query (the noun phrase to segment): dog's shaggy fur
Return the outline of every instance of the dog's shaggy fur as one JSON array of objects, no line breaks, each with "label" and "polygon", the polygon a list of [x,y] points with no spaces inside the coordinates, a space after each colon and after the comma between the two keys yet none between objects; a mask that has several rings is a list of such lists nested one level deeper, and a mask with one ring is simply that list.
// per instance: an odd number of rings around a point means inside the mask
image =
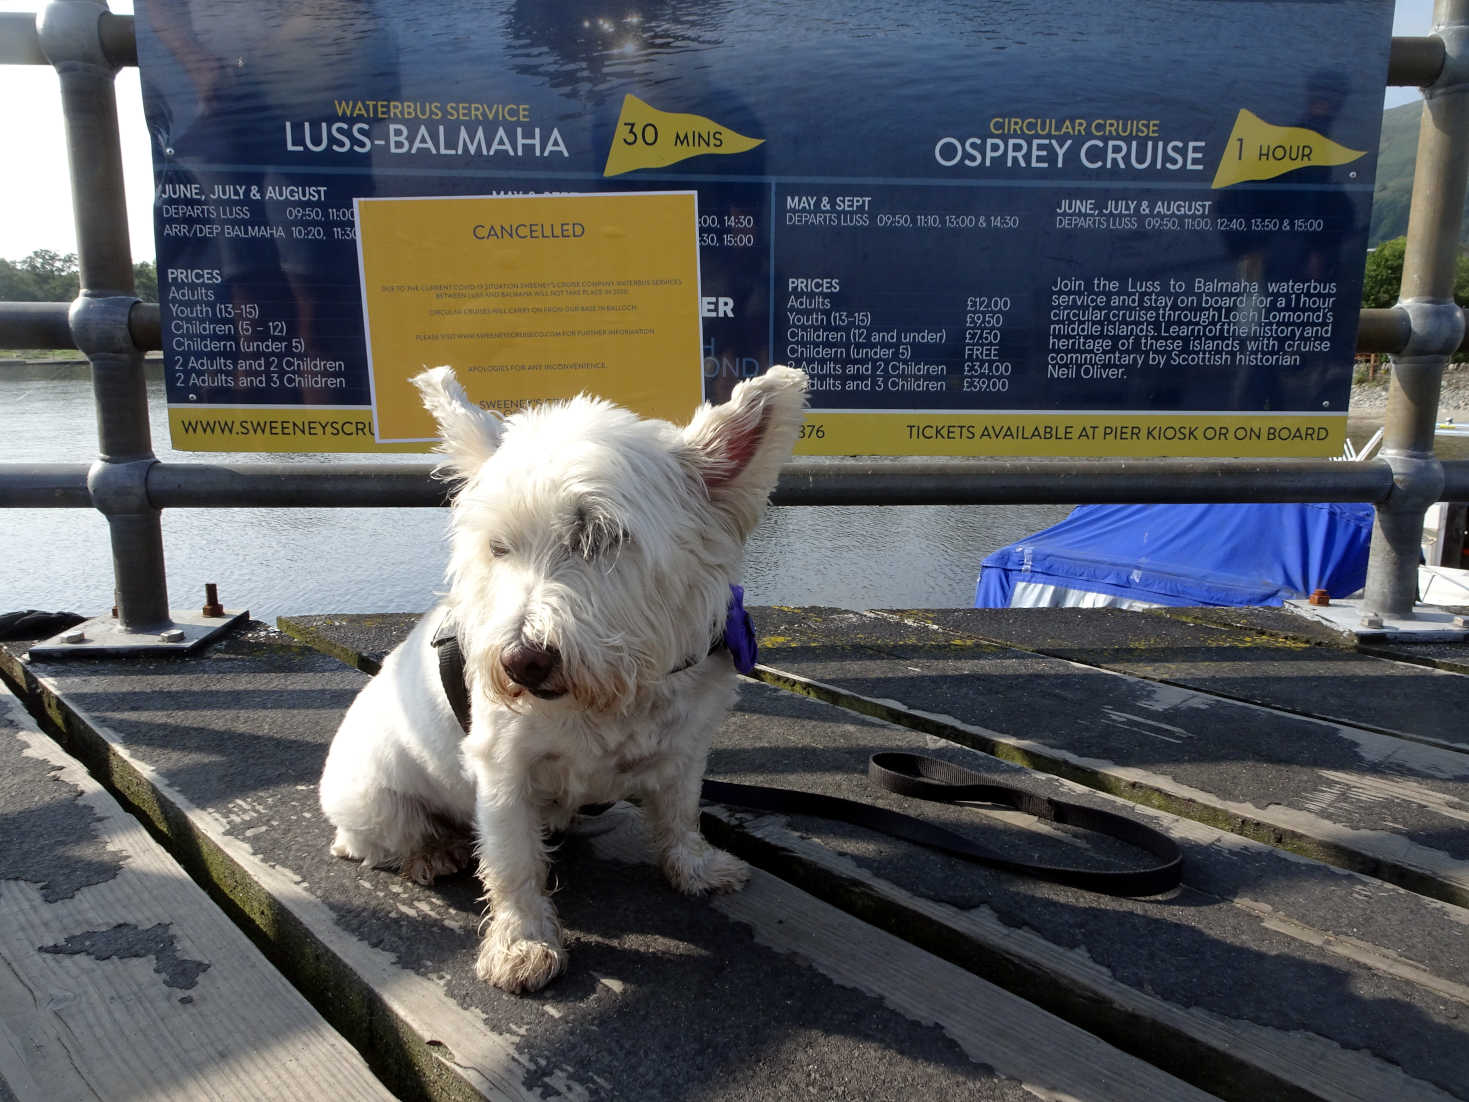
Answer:
[{"label": "dog's shaggy fur", "polygon": [[[700,407],[686,428],[637,416],[588,396],[527,409],[503,420],[471,403],[448,367],[438,367],[413,379],[440,430],[444,474],[460,482],[452,507],[448,596],[385,661],[348,711],[330,749],[320,786],[321,806],[336,829],[333,854],[392,869],[425,884],[468,863],[471,838],[490,912],[475,971],[481,978],[510,992],[536,991],[567,965],[559,923],[546,889],[548,832],[564,828],[583,804],[640,796],[663,870],[676,888],[690,894],[738,889],[749,875],[743,862],[705,842],[696,828],[701,780],[711,738],[736,696],[736,675],[728,652],[709,649],[722,635],[731,583],[739,577],[745,539],[754,528],[802,423],[806,376],[783,366],[737,386],[727,404]],[[442,688],[431,636],[447,614],[456,620],[474,719],[465,737]]]}]

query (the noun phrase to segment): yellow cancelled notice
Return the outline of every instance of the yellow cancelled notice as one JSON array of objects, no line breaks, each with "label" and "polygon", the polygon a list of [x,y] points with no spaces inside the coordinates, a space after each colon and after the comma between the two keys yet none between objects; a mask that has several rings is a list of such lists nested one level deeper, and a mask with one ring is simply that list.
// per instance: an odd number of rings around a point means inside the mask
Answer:
[{"label": "yellow cancelled notice", "polygon": [[357,200],[363,297],[373,393],[375,436],[379,442],[431,440],[434,426],[407,380],[427,366],[451,364],[473,401],[509,413],[529,403],[589,392],[649,416],[685,421],[702,399],[696,194],[682,192],[579,195]]}]

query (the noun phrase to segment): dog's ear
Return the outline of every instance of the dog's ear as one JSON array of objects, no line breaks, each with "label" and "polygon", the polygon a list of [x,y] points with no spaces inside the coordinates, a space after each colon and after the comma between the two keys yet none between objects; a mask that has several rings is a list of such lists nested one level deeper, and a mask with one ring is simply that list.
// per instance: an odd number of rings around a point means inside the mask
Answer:
[{"label": "dog's ear", "polygon": [[805,373],[785,366],[772,366],[764,375],[739,383],[725,404],[701,406],[684,431],[684,438],[713,502],[728,513],[741,540],[747,537],[758,522],[767,499],[777,481],[781,465],[791,453],[804,419],[807,383]]},{"label": "dog's ear", "polygon": [[436,449],[446,457],[442,468],[453,477],[468,478],[498,449],[502,433],[502,422],[497,414],[479,407],[470,400],[449,366],[430,368],[409,380],[419,391],[424,406],[436,421],[441,441]]}]

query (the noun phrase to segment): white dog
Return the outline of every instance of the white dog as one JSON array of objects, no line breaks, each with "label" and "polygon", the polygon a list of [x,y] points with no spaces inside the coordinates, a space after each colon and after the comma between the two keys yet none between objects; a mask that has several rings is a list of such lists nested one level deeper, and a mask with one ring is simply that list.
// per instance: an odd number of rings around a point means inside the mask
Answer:
[{"label": "white dog", "polygon": [[[698,832],[698,803],[708,747],[736,695],[737,674],[721,639],[746,537],[755,526],[802,424],[806,382],[802,372],[780,366],[737,386],[727,404],[702,406],[685,429],[586,396],[527,409],[503,420],[471,403],[447,366],[413,379],[439,428],[444,474],[461,482],[452,505],[448,596],[389,657],[350,707],[331,746],[320,786],[321,807],[337,829],[331,853],[400,871],[424,884],[467,863],[471,832],[490,912],[475,971],[483,979],[510,992],[536,991],[567,964],[559,923],[546,889],[548,832],[565,827],[583,804],[640,796],[665,875],[688,894],[738,889],[749,875],[744,862],[708,844]],[[465,660],[471,728],[462,731],[441,681],[433,636],[449,616]]]}]

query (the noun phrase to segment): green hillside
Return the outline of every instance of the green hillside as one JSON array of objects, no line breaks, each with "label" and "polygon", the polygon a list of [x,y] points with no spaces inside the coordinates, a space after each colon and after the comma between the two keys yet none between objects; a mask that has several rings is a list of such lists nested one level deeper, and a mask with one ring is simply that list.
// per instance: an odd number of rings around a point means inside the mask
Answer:
[{"label": "green hillside", "polygon": [[1421,100],[1384,111],[1375,186],[1369,245],[1373,247],[1406,232],[1417,142],[1423,104]]}]

